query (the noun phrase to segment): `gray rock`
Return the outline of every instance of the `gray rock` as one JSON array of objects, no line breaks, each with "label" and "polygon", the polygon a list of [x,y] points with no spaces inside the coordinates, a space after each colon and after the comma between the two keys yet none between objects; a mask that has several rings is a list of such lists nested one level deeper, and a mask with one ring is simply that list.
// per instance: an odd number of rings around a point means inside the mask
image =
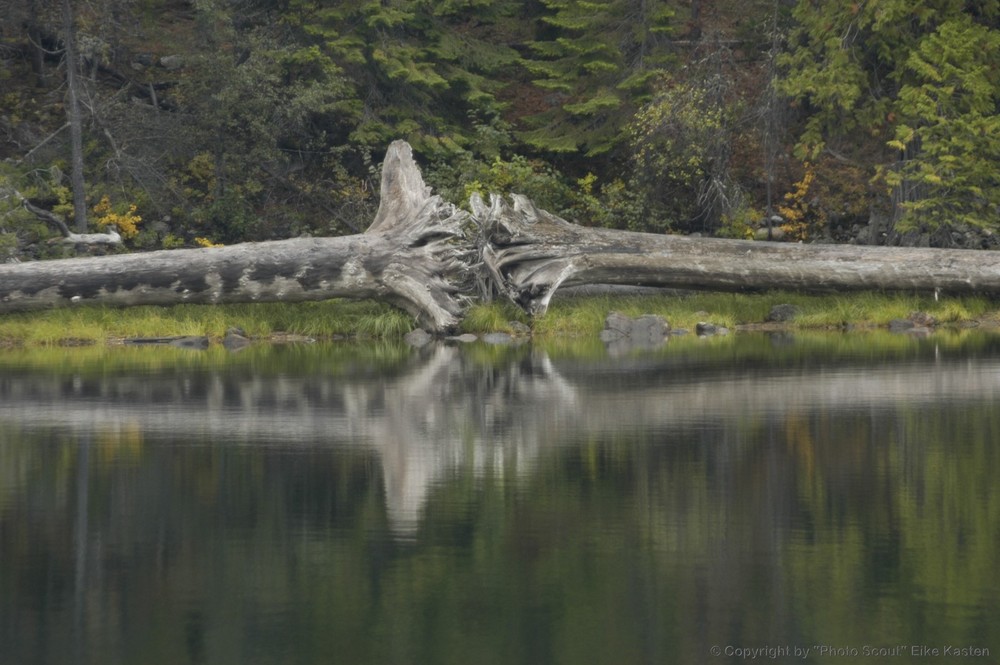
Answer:
[{"label": "gray rock", "polygon": [[607,342],[624,338],[629,336],[631,331],[632,322],[631,318],[617,311],[612,311],[607,315],[604,328],[601,332],[601,340]]},{"label": "gray rock", "polygon": [[518,321],[509,321],[508,325],[515,335],[519,335],[526,336],[531,334],[531,330],[530,326]]},{"label": "gray rock", "polygon": [[634,339],[657,341],[661,341],[669,332],[670,328],[668,323],[661,317],[654,315],[643,315],[633,320],[630,336]]},{"label": "gray rock", "polygon": [[445,338],[449,341],[453,341],[463,343],[469,343],[477,341],[479,339],[476,335],[469,333],[458,335]]},{"label": "gray rock", "polygon": [[907,318],[917,326],[920,327],[927,327],[927,328],[935,326],[937,322],[935,318],[927,313],[926,312],[914,311],[909,314]]},{"label": "gray rock", "polygon": [[913,321],[901,319],[894,319],[889,322],[888,327],[889,331],[899,333],[908,331],[916,327]]},{"label": "gray rock", "polygon": [[710,336],[716,334],[718,329],[716,325],[711,323],[705,322],[698,322],[695,328],[696,334],[700,336]]},{"label": "gray rock", "polygon": [[617,341],[628,338],[625,334],[619,330],[615,329],[609,329],[605,328],[599,333],[599,337],[602,342],[607,343],[617,342]]},{"label": "gray rock", "polygon": [[725,336],[729,334],[730,330],[723,326],[707,322],[700,322],[696,324],[696,334],[700,337]]},{"label": "gray rock", "polygon": [[242,329],[238,328],[229,328],[226,333],[222,341],[223,347],[230,351],[238,351],[250,346],[251,342]]},{"label": "gray rock", "polygon": [[644,315],[633,319],[619,312],[610,312],[606,318],[604,329],[600,332],[600,338],[606,345],[608,350],[612,355],[626,353],[633,350],[652,350],[662,346],[670,333],[670,326],[662,317],[654,315]]},{"label": "gray rock", "polygon": [[768,315],[766,316],[765,321],[770,322],[785,322],[793,320],[799,314],[800,310],[797,306],[789,304],[779,304],[772,307]]}]

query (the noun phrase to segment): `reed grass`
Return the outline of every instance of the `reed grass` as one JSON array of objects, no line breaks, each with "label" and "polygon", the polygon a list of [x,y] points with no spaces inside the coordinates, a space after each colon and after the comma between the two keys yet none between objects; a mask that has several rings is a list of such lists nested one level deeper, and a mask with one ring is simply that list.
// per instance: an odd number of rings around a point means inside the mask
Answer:
[{"label": "reed grass", "polygon": [[525,324],[530,324],[528,317],[511,303],[507,301],[494,301],[492,302],[473,305],[466,314],[461,325],[462,332],[471,333],[503,332],[514,333],[513,321]]}]

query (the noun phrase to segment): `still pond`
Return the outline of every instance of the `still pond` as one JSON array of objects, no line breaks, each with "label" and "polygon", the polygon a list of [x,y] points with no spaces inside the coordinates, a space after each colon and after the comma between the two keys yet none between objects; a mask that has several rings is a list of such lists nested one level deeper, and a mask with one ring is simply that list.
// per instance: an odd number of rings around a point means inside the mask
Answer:
[{"label": "still pond", "polygon": [[941,332],[927,339],[875,334],[797,336],[742,335],[712,340],[678,338],[656,351],[611,353],[600,347],[368,345],[256,346],[238,353],[142,348],[10,350],[0,352],[0,664],[111,665],[439,664],[644,664],[758,662],[999,662],[1000,648],[1000,336]]}]

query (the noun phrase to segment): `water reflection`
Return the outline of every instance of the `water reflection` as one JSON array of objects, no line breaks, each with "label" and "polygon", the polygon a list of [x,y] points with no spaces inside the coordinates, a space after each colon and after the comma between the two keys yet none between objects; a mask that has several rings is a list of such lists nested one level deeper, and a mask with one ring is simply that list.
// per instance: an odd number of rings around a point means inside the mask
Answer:
[{"label": "water reflection", "polygon": [[995,399],[1000,391],[1000,360],[895,360],[880,364],[847,364],[834,367],[750,365],[736,366],[668,356],[638,356],[630,360],[553,362],[543,350],[514,349],[487,362],[456,346],[436,345],[396,366],[393,372],[375,375],[362,364],[334,376],[318,370],[302,374],[235,372],[225,366],[186,372],[71,375],[8,372],[0,382],[0,420],[12,426],[115,438],[165,437],[201,443],[226,442],[256,446],[362,446],[377,451],[382,466],[389,519],[398,534],[415,531],[429,488],[454,470],[521,474],[531,468],[543,448],[578,443],[583,435],[666,432],[705,423],[727,430],[744,428],[747,421],[815,410],[893,409],[902,402],[909,406]]},{"label": "water reflection", "polygon": [[144,372],[107,358],[86,367],[5,365],[0,385],[0,662],[63,662],[693,662],[710,661],[711,646],[808,645],[971,644],[999,650],[996,554],[1000,531],[998,390],[1000,355],[990,344],[937,348],[930,344],[843,352],[759,339],[621,358],[581,358],[529,348],[498,350],[439,346],[376,363],[322,349],[269,351],[236,359],[183,356]]}]

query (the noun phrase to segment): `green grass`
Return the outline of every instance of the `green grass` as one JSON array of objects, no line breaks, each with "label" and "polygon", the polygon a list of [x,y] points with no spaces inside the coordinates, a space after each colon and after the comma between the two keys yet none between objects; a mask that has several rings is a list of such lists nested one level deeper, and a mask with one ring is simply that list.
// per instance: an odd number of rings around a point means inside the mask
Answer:
[{"label": "green grass", "polygon": [[760,294],[698,293],[678,296],[594,297],[571,297],[554,301],[546,314],[535,322],[534,331],[541,335],[593,334],[600,330],[609,311],[616,310],[630,316],[656,314],[664,317],[672,327],[693,330],[698,322],[708,322],[729,327],[763,322],[773,307],[779,304],[793,304],[800,312],[789,325],[795,328],[836,328],[850,324],[859,327],[873,327],[884,326],[894,319],[905,319],[913,312],[926,312],[942,323],[957,323],[986,317],[997,311],[998,304],[981,297],[944,298],[937,302],[933,297],[903,294],[861,293],[846,295],[820,296],[783,292],[769,292]]},{"label": "green grass", "polygon": [[[608,312],[616,310],[630,316],[656,314],[664,317],[672,327],[693,330],[698,322],[705,321],[729,327],[763,322],[774,305],[786,303],[799,307],[799,315],[788,326],[799,329],[884,326],[893,319],[905,318],[915,311],[926,312],[944,324],[983,319],[1000,320],[1000,304],[983,297],[942,298],[905,294],[860,293],[845,295],[817,296],[785,292],[752,294],[704,293],[669,296],[557,296],[546,314],[532,321],[511,303],[497,302],[472,306],[461,326],[463,332],[515,331],[512,322],[531,324],[536,338],[594,337],[603,327]],[[148,306],[119,309],[104,307],[82,307],[0,316],[0,343],[34,346],[101,343],[120,338],[191,335],[221,338],[229,327],[240,327],[251,337],[263,338],[279,332],[321,338],[397,339],[416,326],[412,317],[398,309],[379,302],[335,300],[316,303],[272,303],[229,305],[180,305],[169,307]]]},{"label": "green grass", "polygon": [[504,332],[513,332],[512,321],[526,324],[530,323],[528,317],[512,303],[505,301],[496,301],[489,303],[477,304],[469,309],[461,325],[462,332],[471,333]]},{"label": "green grass", "polygon": [[58,309],[39,312],[9,314],[0,317],[0,342],[29,345],[90,344],[121,338],[202,335],[219,338],[231,327],[239,327],[252,337],[265,337],[279,332],[320,338],[353,337],[376,339],[398,337],[414,327],[413,317],[391,306],[371,301],[328,301],[317,303],[273,303],[226,305],[179,305],[168,307],[145,306],[122,309],[103,307],[86,307]]}]

